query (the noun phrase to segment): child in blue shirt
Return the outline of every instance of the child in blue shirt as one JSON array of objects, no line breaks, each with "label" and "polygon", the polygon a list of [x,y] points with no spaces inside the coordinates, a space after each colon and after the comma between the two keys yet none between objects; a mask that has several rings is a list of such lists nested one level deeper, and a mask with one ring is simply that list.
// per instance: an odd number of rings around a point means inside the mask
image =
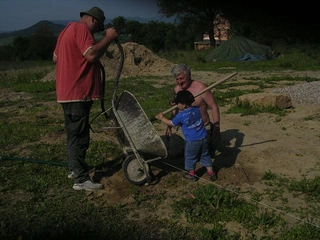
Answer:
[{"label": "child in blue shirt", "polygon": [[185,139],[185,169],[189,172],[184,175],[185,179],[186,178],[193,181],[199,180],[195,173],[195,169],[197,160],[199,159],[202,166],[206,167],[209,176],[211,181],[215,181],[217,178],[217,176],[213,170],[212,163],[208,147],[207,137],[207,133],[204,125],[200,111],[198,107],[192,105],[195,99],[191,92],[186,90],[182,90],[177,93],[175,97],[174,102],[177,106],[180,112],[171,120],[168,119],[161,113],[155,117],[160,120],[167,125],[172,127],[180,125]]}]

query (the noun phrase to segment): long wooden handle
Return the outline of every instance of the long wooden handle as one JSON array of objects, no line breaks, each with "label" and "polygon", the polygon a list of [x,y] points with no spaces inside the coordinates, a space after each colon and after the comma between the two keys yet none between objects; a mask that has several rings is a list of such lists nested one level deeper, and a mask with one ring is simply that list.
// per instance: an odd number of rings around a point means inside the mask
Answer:
[{"label": "long wooden handle", "polygon": [[[220,84],[231,78],[237,74],[237,72],[235,72],[218,81],[212,84],[201,91],[194,95],[195,98],[200,95],[209,90],[211,90],[211,89],[219,84]],[[171,108],[166,110],[163,112],[162,112],[164,115],[176,109],[177,107],[177,105],[176,105],[172,107]]]}]

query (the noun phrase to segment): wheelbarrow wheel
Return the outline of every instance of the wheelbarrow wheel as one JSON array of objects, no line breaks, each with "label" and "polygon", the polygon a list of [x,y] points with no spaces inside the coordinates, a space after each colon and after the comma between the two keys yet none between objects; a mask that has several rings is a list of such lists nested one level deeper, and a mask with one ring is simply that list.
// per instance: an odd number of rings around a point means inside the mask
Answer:
[{"label": "wheelbarrow wheel", "polygon": [[122,165],[124,173],[125,176],[130,183],[137,185],[144,185],[147,181],[147,175],[143,166],[142,167],[139,161],[136,157],[135,155],[129,155],[124,161]]}]

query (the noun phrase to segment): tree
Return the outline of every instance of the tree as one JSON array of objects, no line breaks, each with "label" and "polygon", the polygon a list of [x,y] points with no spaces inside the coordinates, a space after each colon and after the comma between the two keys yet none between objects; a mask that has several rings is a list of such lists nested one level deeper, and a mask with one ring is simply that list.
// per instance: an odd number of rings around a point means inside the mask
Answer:
[{"label": "tree", "polygon": [[214,19],[219,15],[223,15],[222,9],[224,4],[224,1],[200,0],[196,1],[192,0],[174,0],[176,1],[168,0],[157,0],[157,4],[159,9],[159,13],[161,13],[168,17],[172,17],[172,16],[176,15],[176,17],[182,21],[185,19],[191,19],[196,22],[201,23],[201,24],[197,25],[206,27],[204,32],[208,32],[210,40],[210,45],[215,47],[214,30]]},{"label": "tree", "polygon": [[116,28],[119,34],[122,34],[124,32],[127,22],[128,22],[127,19],[122,16],[119,16],[115,18],[112,21],[112,26],[113,24]]},{"label": "tree", "polygon": [[173,24],[156,21],[151,21],[143,25],[142,31],[143,35],[141,43],[142,44],[151,49],[155,52],[159,52],[161,50],[167,50],[165,45],[167,37],[167,34],[174,29],[174,28]]},{"label": "tree", "polygon": [[48,60],[52,58],[52,53],[53,53],[56,41],[56,38],[54,34],[51,30],[47,29],[45,25],[41,26],[39,26],[36,31],[29,39],[29,43],[27,51],[27,56],[29,60]]},{"label": "tree", "polygon": [[19,36],[15,38],[14,39],[12,45],[12,49],[11,47],[12,52],[11,54],[12,56],[10,60],[22,61],[27,60],[28,60],[27,51],[28,48],[30,43],[30,39],[27,37]]},{"label": "tree", "polygon": [[131,20],[132,21],[128,21],[125,27],[125,34],[127,34],[128,35],[130,40],[134,42],[139,43],[141,39],[142,38],[143,38],[142,28],[143,24],[137,21]]},{"label": "tree", "polygon": [[157,52],[164,50],[169,50],[173,46],[173,42],[172,37],[176,35],[174,35],[175,29],[176,28],[173,24],[156,21],[150,21],[146,23],[141,23],[137,21],[127,21],[124,30],[124,36],[128,37],[124,40],[132,41],[144,45],[152,50],[152,51]]}]

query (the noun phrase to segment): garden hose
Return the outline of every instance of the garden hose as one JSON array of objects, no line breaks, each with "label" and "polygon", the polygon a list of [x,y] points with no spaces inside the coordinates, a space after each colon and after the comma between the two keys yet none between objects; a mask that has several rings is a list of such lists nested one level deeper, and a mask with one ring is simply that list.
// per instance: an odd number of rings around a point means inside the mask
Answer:
[{"label": "garden hose", "polygon": [[[119,50],[120,54],[120,61],[119,66],[115,80],[114,85],[113,93],[112,98],[112,102],[114,102],[116,96],[116,92],[118,87],[119,81],[121,74],[124,62],[124,52],[119,40],[118,39],[118,38],[114,40]],[[107,120],[109,119],[109,117],[106,111],[104,103],[105,101],[105,92],[106,76],[104,67],[102,63],[100,61],[100,66],[102,77],[102,86],[103,96],[101,100],[101,109],[104,115]],[[107,25],[110,26],[112,25]]]}]

